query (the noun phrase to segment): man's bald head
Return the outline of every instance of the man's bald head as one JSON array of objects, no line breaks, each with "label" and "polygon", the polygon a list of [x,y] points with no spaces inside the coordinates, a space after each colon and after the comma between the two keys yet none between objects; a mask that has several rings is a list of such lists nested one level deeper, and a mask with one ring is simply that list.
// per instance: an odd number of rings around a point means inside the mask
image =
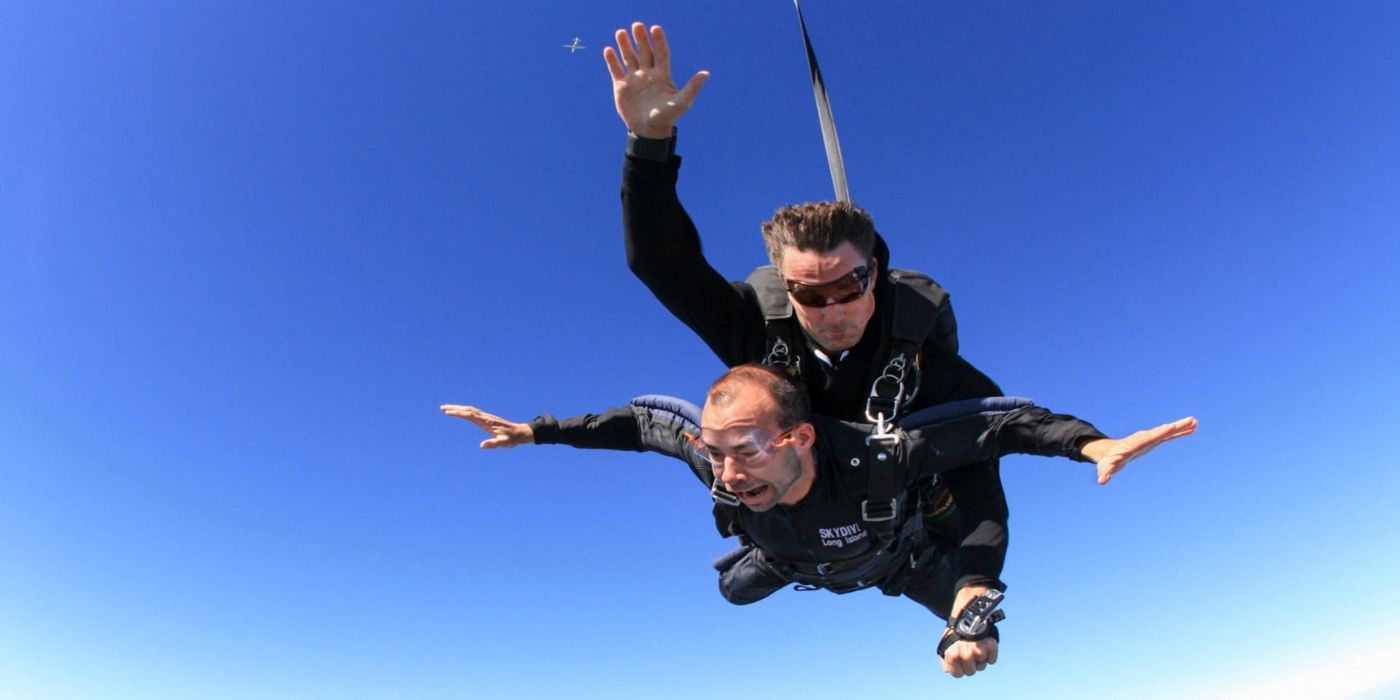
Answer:
[{"label": "man's bald head", "polygon": [[786,429],[801,423],[811,422],[811,403],[805,388],[784,372],[761,364],[745,364],[730,369],[712,384],[707,394],[706,406],[730,406],[741,400],[747,401],[760,397],[768,398],[766,412],[771,412],[775,428]]}]

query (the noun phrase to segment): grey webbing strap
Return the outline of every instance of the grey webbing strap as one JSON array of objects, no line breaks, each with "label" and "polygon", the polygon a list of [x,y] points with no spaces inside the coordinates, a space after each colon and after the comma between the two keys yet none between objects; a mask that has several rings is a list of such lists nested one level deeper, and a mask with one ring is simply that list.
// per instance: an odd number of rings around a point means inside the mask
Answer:
[{"label": "grey webbing strap", "polygon": [[787,293],[777,269],[770,264],[753,269],[746,281],[755,293],[764,316],[767,353],[761,364],[785,369],[791,377],[801,377],[801,356],[790,334],[793,312]]},{"label": "grey webbing strap", "polygon": [[806,50],[809,67],[813,82],[814,94],[830,171],[837,200],[851,202],[845,174],[839,141],[824,83],[800,8],[799,0],[794,0]]},{"label": "grey webbing strap", "polygon": [[867,497],[861,504],[862,520],[879,542],[878,547],[882,549],[888,548],[895,538],[895,525],[900,512],[896,489],[902,480],[896,476],[897,465],[895,452],[899,442],[899,435],[888,431],[888,423],[882,419],[877,425],[877,430],[864,438],[868,448],[867,477],[868,482]]}]

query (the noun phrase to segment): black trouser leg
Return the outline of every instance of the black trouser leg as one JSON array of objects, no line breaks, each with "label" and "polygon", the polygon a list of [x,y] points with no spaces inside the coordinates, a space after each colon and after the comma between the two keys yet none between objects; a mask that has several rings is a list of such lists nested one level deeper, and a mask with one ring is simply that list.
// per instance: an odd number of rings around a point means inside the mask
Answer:
[{"label": "black trouser leg", "polygon": [[790,580],[782,575],[767,559],[763,551],[755,547],[746,547],[731,553],[716,563],[716,568],[720,570],[719,581],[720,593],[730,602],[737,605],[746,605],[765,598],[789,584]]}]

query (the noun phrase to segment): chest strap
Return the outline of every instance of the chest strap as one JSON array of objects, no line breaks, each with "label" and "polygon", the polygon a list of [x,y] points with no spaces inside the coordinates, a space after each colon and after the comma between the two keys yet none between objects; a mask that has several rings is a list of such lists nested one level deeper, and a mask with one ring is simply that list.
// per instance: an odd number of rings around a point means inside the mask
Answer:
[{"label": "chest strap", "polygon": [[882,585],[904,566],[912,566],[920,553],[918,546],[921,540],[922,521],[921,517],[910,517],[905,520],[894,543],[889,547],[878,547],[873,544],[870,550],[861,555],[849,559],[826,562],[776,561],[777,565],[788,578],[807,588],[819,588],[838,593],[847,593],[877,585]]},{"label": "chest strap", "polygon": [[882,549],[889,547],[895,536],[894,524],[899,515],[899,486],[902,482],[896,472],[904,471],[896,464],[896,452],[900,438],[898,434],[891,431],[889,422],[882,418],[877,424],[877,430],[865,438],[868,456],[867,469],[868,488],[866,498],[861,505],[862,518]]}]

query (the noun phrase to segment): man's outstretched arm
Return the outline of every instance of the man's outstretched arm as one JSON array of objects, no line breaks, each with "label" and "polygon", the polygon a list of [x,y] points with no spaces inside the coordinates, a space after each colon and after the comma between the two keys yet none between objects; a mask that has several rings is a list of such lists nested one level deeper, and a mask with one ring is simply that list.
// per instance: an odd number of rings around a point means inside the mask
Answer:
[{"label": "man's outstretched arm", "polygon": [[482,449],[507,448],[531,444],[559,444],[577,448],[660,453],[684,462],[707,489],[712,488],[714,479],[710,465],[695,450],[690,436],[698,433],[698,410],[677,407],[685,401],[655,395],[636,398],[627,405],[611,409],[599,414],[587,414],[558,419],[546,414],[525,423],[511,421],[472,406],[448,404],[439,407],[444,414],[469,421],[491,435],[479,444]]},{"label": "man's outstretched arm", "polygon": [[[1056,444],[1063,445],[1065,455],[1096,462],[1100,484],[1104,484],[1130,461],[1146,454],[1162,443],[1193,433],[1198,425],[1196,419],[1189,417],[1137,432],[1120,439],[1083,436],[1102,435],[1087,424],[1070,417],[1050,414],[1041,408],[1025,412],[1012,412],[1021,415],[998,428],[1013,427],[1008,433],[1020,433],[1023,451],[1042,454],[1051,454]],[[998,644],[995,639],[987,638],[974,641],[956,641],[940,658],[943,670],[955,677],[970,676],[997,662]],[[988,583],[974,582],[962,585],[955,597],[951,612],[955,618],[969,602],[993,587]],[[950,488],[962,485],[961,473],[965,467],[944,472],[944,477]],[[979,438],[983,452],[998,440],[984,440],[1001,431],[993,428]],[[945,423],[945,432],[956,435],[957,429]],[[1007,445],[999,449],[1003,452],[1016,440],[1008,435]],[[1027,445],[1039,440],[1039,449],[1029,449]],[[978,420],[973,417],[968,417],[963,427]],[[956,441],[969,442],[966,433]],[[964,490],[955,488],[955,500]],[[932,447],[931,456],[939,452],[938,447]],[[1069,447],[1074,443],[1080,444],[1077,449]]]},{"label": "man's outstretched arm", "polygon": [[445,415],[465,419],[491,435],[479,444],[482,449],[508,448],[532,444],[560,444],[585,449],[602,449],[624,451],[645,451],[649,449],[666,452],[670,451],[648,443],[636,407],[630,405],[611,409],[599,414],[585,414],[559,420],[548,414],[540,416],[528,422],[514,422],[472,406],[447,404],[439,408]]},{"label": "man's outstretched arm", "polygon": [[1053,413],[1039,406],[1027,406],[1010,411],[980,412],[975,411],[910,430],[912,478],[927,476],[991,457],[1018,454],[1064,457],[1097,464],[1099,484],[1105,484],[1128,463],[1146,454],[1164,442],[1192,434],[1198,425],[1195,418],[1187,417],[1117,439],[1108,438],[1090,424],[1072,416]]},{"label": "man's outstretched arm", "polygon": [[[469,421],[491,435],[479,444],[482,449],[507,448],[531,444],[558,444],[577,448],[658,453],[685,461],[698,473],[709,474],[709,463],[702,463],[694,448],[690,436],[698,434],[698,410],[679,399],[656,395],[635,398],[627,405],[609,409],[599,414],[585,414],[558,419],[546,413],[527,422],[514,422],[472,406],[451,404],[441,405],[440,410],[446,415]],[[702,476],[701,481],[710,482]]]}]

